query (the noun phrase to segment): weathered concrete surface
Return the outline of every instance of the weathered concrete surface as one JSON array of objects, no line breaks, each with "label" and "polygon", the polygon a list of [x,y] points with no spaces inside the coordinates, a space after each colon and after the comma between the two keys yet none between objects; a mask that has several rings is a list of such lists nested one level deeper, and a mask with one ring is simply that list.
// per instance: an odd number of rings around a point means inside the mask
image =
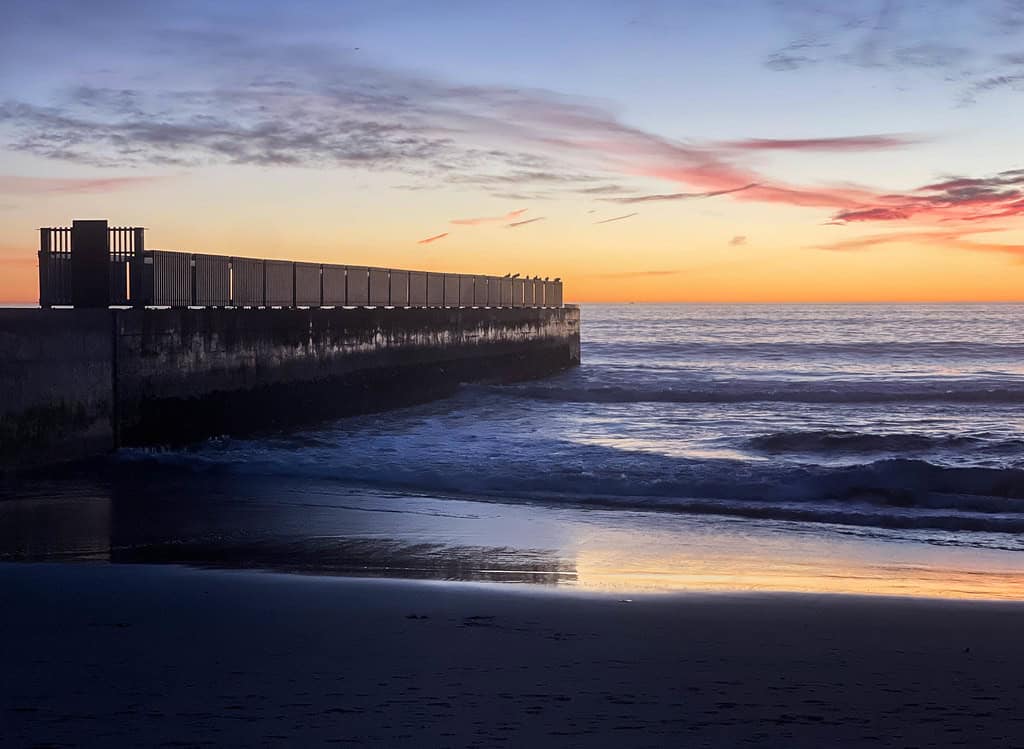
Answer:
[{"label": "weathered concrete surface", "polygon": [[405,405],[446,395],[465,381],[509,381],[546,375],[579,363],[579,310],[574,307],[557,308],[341,309],[8,310],[0,311],[0,384],[0,434],[9,436],[0,446],[0,461],[9,465],[94,454],[120,444],[170,443],[224,433],[238,433]]},{"label": "weathered concrete surface", "polygon": [[203,435],[245,431],[393,407],[446,395],[464,381],[506,381],[542,376],[579,363],[579,313],[576,307],[553,309],[403,309],[161,310],[127,311],[118,316],[119,419],[124,443],[142,444],[191,439]]},{"label": "weathered concrete surface", "polygon": [[13,465],[32,466],[79,458],[109,449],[112,443],[113,312],[106,310],[78,310],[72,314],[65,310],[0,309],[0,469]]}]

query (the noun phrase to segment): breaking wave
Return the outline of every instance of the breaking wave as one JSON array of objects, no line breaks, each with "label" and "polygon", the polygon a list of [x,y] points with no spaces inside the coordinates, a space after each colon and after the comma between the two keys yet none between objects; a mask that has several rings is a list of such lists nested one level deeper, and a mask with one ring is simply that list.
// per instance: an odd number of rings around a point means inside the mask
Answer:
[{"label": "breaking wave", "polygon": [[718,460],[700,461],[581,445],[571,457],[555,446],[545,455],[491,457],[481,471],[473,453],[436,453],[416,459],[405,453],[374,451],[372,444],[344,451],[311,447],[300,450],[247,449],[242,446],[191,453],[136,450],[122,452],[122,466],[148,472],[161,467],[248,476],[256,480],[287,477],[387,489],[509,501],[541,501],[560,504],[728,515],[902,528],[932,528],[1024,533],[1024,470],[1011,468],[947,467],[916,459],[888,459],[850,466],[825,466]]},{"label": "breaking wave", "polygon": [[1024,452],[1024,440],[1014,439],[993,439],[988,435],[931,435],[912,433],[882,433],[878,434],[837,430],[813,430],[776,432],[751,438],[745,443],[752,449],[766,453],[781,454],[791,453],[812,454],[917,453],[936,451],[974,450],[987,453],[1004,454],[1015,452]]}]

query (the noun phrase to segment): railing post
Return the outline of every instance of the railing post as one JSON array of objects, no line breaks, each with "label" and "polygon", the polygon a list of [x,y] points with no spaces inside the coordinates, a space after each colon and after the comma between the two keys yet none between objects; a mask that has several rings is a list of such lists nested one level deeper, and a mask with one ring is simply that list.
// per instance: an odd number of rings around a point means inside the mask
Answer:
[{"label": "railing post", "polygon": [[104,220],[74,220],[72,226],[71,237],[72,305],[76,307],[99,307],[104,308],[109,306],[110,280],[110,267],[108,222]]},{"label": "railing post", "polygon": [[141,307],[151,302],[153,290],[152,275],[152,262],[148,263],[149,271],[147,275],[147,265],[145,255],[145,229],[140,227],[133,228],[132,247],[129,270],[130,278],[129,282],[130,288],[129,302],[134,306]]},{"label": "railing post", "polygon": [[53,292],[50,282],[50,273],[51,231],[49,228],[40,228],[39,270],[39,302],[41,307],[48,308],[52,306],[52,296]]}]

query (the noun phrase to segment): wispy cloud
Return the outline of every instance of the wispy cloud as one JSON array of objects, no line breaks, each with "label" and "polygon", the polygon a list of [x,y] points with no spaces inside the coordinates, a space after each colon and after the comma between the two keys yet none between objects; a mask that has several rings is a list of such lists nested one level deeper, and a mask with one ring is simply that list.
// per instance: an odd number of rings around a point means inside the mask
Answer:
[{"label": "wispy cloud", "polygon": [[0,175],[0,193],[19,195],[55,193],[103,193],[136,188],[169,178],[160,176],[133,176],[86,178],[49,178],[6,175]]},{"label": "wispy cloud", "polygon": [[[107,165],[142,164],[197,164],[222,161],[238,164],[391,168],[419,177],[493,189],[499,185],[562,185],[619,204],[702,199],[728,195],[738,200],[827,209],[836,223],[918,216],[968,204],[964,194],[904,196],[903,200],[865,188],[842,185],[802,186],[768,178],[741,160],[744,153],[775,149],[861,150],[911,144],[911,136],[878,135],[789,140],[747,139],[722,145],[683,143],[626,125],[605,108],[589,102],[547,92],[487,87],[455,87],[396,74],[328,67],[308,70],[305,88],[289,80],[256,80],[230,87],[189,91],[114,91],[80,88],[62,103],[48,107],[11,101],[0,106],[0,122],[13,137],[9,147],[41,156]],[[600,172],[654,178],[697,189],[632,196],[614,196],[618,183],[587,184]],[[34,189],[97,190],[128,186],[135,177],[93,181],[40,182]],[[452,219],[453,226],[514,222],[526,209],[502,215]],[[975,203],[992,203],[1002,216],[1019,208],[990,194]],[[559,167],[559,159],[570,158],[590,166],[590,172]],[[492,147],[467,146],[454,133],[472,133],[474,142],[493,141]],[[299,75],[296,60],[289,60],[281,72]]]},{"label": "wispy cloud", "polygon": [[602,224],[619,221],[631,218],[640,215],[636,212],[623,215],[605,219],[594,222],[595,225]]},{"label": "wispy cloud", "polygon": [[[345,167],[395,170],[435,185],[438,181],[507,193],[539,188],[572,190],[582,194],[613,196],[620,185],[606,176],[648,177],[686,185],[689,190],[631,200],[678,200],[736,192],[747,200],[839,209],[860,207],[859,194],[846,188],[804,187],[769,179],[742,161],[745,153],[772,148],[867,149],[871,143],[888,148],[909,136],[861,136],[793,141],[752,139],[724,144],[676,141],[626,124],[604,104],[548,91],[490,86],[457,86],[421,77],[356,65],[314,45],[253,48],[241,40],[185,37],[180,58],[222,56],[204,70],[224,71],[225,80],[194,88],[110,89],[84,85],[52,95],[49,105],[12,100],[0,104],[0,126],[11,149],[44,157],[106,166],[228,163],[263,166]],[[274,77],[237,71],[237,59],[259,58]]]},{"label": "wispy cloud", "polygon": [[556,196],[539,192],[530,193],[522,192],[493,192],[491,197],[513,201],[527,201],[550,200]]},{"label": "wispy cloud", "polygon": [[124,118],[115,110],[94,107],[84,108],[72,101],[56,108],[9,102],[0,106],[0,122],[17,133],[11,145],[18,150],[40,156],[101,166],[150,165],[198,166],[207,163],[253,164],[263,166],[359,165],[366,166],[422,162],[444,157],[451,145],[448,139],[399,123],[353,119],[330,121],[307,100],[304,106],[297,94],[289,103],[287,94],[249,86],[240,91],[162,93],[175,112],[164,114],[154,100],[145,112]]},{"label": "wispy cloud", "polygon": [[764,65],[769,69],[781,72],[798,70],[821,62],[820,54],[823,47],[828,46],[811,40],[795,40],[768,54],[764,61]]},{"label": "wispy cloud", "polygon": [[959,101],[963,105],[968,105],[974,103],[980,95],[1002,89],[1017,92],[1024,90],[1024,62],[1014,62],[1007,72],[992,75],[972,82],[962,93]]},{"label": "wispy cloud", "polygon": [[896,245],[910,245],[978,252],[1009,254],[1024,262],[1024,244],[980,241],[972,238],[979,234],[997,232],[997,227],[985,229],[917,231],[883,233],[846,239],[831,243],[812,245],[812,249],[840,252],[855,252]]},{"label": "wispy cloud", "polygon": [[748,240],[747,236],[743,235],[737,235],[732,237],[728,243],[729,245],[734,247],[738,246],[742,246],[746,245]]},{"label": "wispy cloud", "polygon": [[736,188],[696,193],[692,192],[685,192],[611,198],[604,198],[600,200],[622,204],[632,204],[649,202],[670,201],[702,199],[732,194],[749,190],[759,186],[753,183]]},{"label": "wispy cloud", "polygon": [[923,139],[919,136],[891,135],[865,135],[819,138],[779,139],[755,138],[720,143],[721,148],[752,151],[814,151],[847,152],[873,151],[896,148],[901,148],[922,143]]},{"label": "wispy cloud", "polygon": [[419,240],[417,243],[420,244],[429,244],[443,239],[450,235],[447,231],[443,233],[439,234]]},{"label": "wispy cloud", "polygon": [[911,214],[896,208],[877,207],[875,208],[851,209],[842,211],[836,214],[830,223],[840,224],[852,222],[865,221],[881,221],[905,219]]},{"label": "wispy cloud", "polygon": [[515,228],[523,226],[537,222],[544,221],[547,217],[538,217],[520,221],[506,224],[506,228]]},{"label": "wispy cloud", "polygon": [[617,184],[609,184],[605,185],[600,185],[591,187],[581,188],[577,190],[578,193],[586,195],[603,195],[620,193],[628,191],[625,187]]},{"label": "wispy cloud", "polygon": [[974,0],[968,5],[954,2],[914,3],[903,0],[837,3],[830,0],[788,0],[775,4],[781,11],[781,20],[792,39],[766,56],[763,64],[770,70],[789,73],[814,66],[827,65],[851,66],[881,74],[898,74],[901,87],[911,85],[916,78],[929,78],[953,85],[957,104],[971,104],[981,94],[1001,88],[1015,88],[1024,84],[1024,61],[1019,56],[1019,32],[1024,26],[1024,5],[1018,0]]},{"label": "wispy cloud", "polygon": [[971,221],[975,222],[1024,216],[1024,169],[1015,169],[1001,172],[989,177],[978,178],[952,177],[937,183],[926,185],[904,194],[881,194],[866,200],[860,205],[842,209],[833,215],[831,222],[841,224],[860,222],[886,222],[916,220],[930,222]]},{"label": "wispy cloud", "polygon": [[[982,194],[986,185],[913,190],[902,196],[844,184],[796,184],[764,174],[756,165],[760,152],[820,151],[859,152],[912,146],[921,139],[912,135],[873,134],[791,139],[748,138],[724,142],[673,139],[630,125],[604,103],[545,90],[479,85],[465,86],[356,63],[326,45],[253,42],[242,35],[185,34],[175,38],[179,81],[192,81],[189,87],[167,85],[164,78],[142,89],[80,85],[43,94],[31,101],[0,102],[0,144],[12,150],[53,159],[112,167],[223,164],[391,170],[401,173],[404,188],[444,183],[508,195],[581,194],[622,205],[730,196],[733,200],[816,208],[836,223],[876,221],[1002,218],[1020,213],[1016,184]],[[675,190],[639,195],[618,194],[635,178],[655,179],[679,187]],[[524,209],[503,215],[453,219],[452,225],[513,224],[525,213]],[[926,50],[908,51],[903,56],[921,63]],[[203,76],[187,76],[189,64],[202,65]],[[810,42],[794,50],[817,55],[818,47]],[[104,185],[96,181],[91,189],[115,189],[118,177]],[[631,214],[599,221],[603,223],[631,218]]]},{"label": "wispy cloud", "polygon": [[454,225],[460,225],[473,226],[485,224],[507,222],[517,218],[525,214],[528,209],[518,209],[499,216],[454,219],[449,222]]}]

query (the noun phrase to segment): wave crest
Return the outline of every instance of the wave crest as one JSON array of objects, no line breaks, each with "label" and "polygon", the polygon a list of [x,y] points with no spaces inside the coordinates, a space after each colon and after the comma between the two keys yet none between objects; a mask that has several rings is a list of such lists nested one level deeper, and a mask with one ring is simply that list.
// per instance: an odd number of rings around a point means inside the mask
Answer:
[{"label": "wave crest", "polygon": [[485,470],[480,470],[479,457],[456,450],[412,459],[375,450],[372,439],[360,449],[349,449],[251,450],[239,447],[190,453],[132,450],[121,453],[122,468],[136,467],[147,474],[160,465],[176,470],[225,472],[254,478],[287,477],[389,489],[511,501],[537,501],[663,511],[694,512],[891,527],[1024,532],[1024,470],[1011,468],[946,467],[911,458],[889,459],[849,466],[826,466],[715,460],[689,460],[653,454],[632,453],[593,446],[574,446],[570,455],[557,446],[535,456],[497,455],[488,459]]},{"label": "wave crest", "polygon": [[931,382],[909,383],[897,381],[888,383],[802,382],[786,381],[774,382],[724,381],[720,382],[684,384],[669,383],[635,387],[622,385],[592,386],[583,385],[535,384],[504,386],[497,388],[515,396],[549,401],[595,403],[641,403],[646,402],[723,404],[753,402],[832,404],[936,403],[1009,405],[1024,404],[1024,383],[983,385],[976,382]]},{"label": "wave crest", "polygon": [[811,430],[807,431],[785,431],[756,436],[746,441],[747,446],[758,451],[778,454],[793,453],[804,454],[917,453],[941,450],[961,450],[979,448],[989,451],[1014,450],[1024,450],[1024,440],[1006,440],[996,443],[969,436],[955,435],[945,435],[931,436],[922,434],[890,433],[877,434],[837,430]]}]

